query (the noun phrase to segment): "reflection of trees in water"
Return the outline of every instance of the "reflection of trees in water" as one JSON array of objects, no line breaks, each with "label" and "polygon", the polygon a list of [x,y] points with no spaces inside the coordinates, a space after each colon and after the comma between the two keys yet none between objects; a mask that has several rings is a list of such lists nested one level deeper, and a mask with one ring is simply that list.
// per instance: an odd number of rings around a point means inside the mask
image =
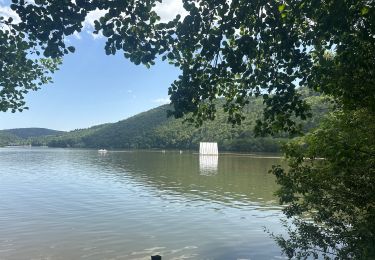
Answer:
[{"label": "reflection of trees in water", "polygon": [[102,170],[108,174],[115,175],[118,181],[132,181],[141,183],[142,187],[156,189],[163,194],[168,195],[178,194],[190,199],[198,196],[201,201],[212,201],[229,206],[250,206],[263,207],[274,206],[278,205],[273,194],[277,188],[274,176],[267,173],[273,164],[280,164],[280,160],[275,158],[255,158],[244,156],[225,155],[209,159],[201,159],[198,155],[185,153],[181,154],[169,152],[165,153],[145,151],[136,151],[132,152],[110,152],[106,158],[95,158],[95,167],[102,167]]}]

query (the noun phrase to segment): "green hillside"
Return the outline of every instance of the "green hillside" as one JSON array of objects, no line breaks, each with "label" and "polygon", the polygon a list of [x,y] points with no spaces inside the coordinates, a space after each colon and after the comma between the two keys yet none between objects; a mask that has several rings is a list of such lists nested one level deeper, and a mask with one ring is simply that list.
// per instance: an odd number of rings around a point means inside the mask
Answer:
[{"label": "green hillside", "polygon": [[17,128],[15,129],[10,129],[0,130],[0,146],[10,145],[14,144],[19,145],[30,144],[32,143],[34,139],[38,139],[42,137],[49,136],[56,136],[64,134],[66,132],[42,128]]},{"label": "green hillside", "polygon": [[[80,129],[68,132],[62,132],[46,129],[37,128],[4,130],[0,132],[0,145],[11,143],[26,144],[31,144],[36,146],[45,145],[53,147],[97,148],[118,149],[148,149],[152,148],[167,149],[197,149],[200,141],[211,141],[218,142],[220,151],[275,152],[279,151],[280,144],[289,140],[284,136],[260,138],[255,138],[253,131],[256,121],[262,114],[263,107],[262,100],[253,98],[244,110],[246,118],[240,126],[233,126],[227,122],[227,115],[222,109],[218,109],[217,118],[213,121],[206,122],[199,128],[189,124],[180,119],[168,118],[167,111],[172,108],[166,104],[118,122],[100,125],[85,129]],[[304,123],[305,131],[315,127],[327,110],[322,97],[313,95],[309,92],[301,92],[311,106],[315,116]]]},{"label": "green hillside", "polygon": [[[198,128],[187,123],[183,123],[181,119],[167,118],[167,110],[172,108],[168,105],[158,107],[121,121],[115,123],[100,125],[86,129],[82,129],[69,132],[57,137],[44,137],[34,140],[34,145],[47,145],[51,147],[103,148],[112,149],[147,149],[151,148],[168,149],[197,149],[200,141],[213,141],[218,142],[220,150],[236,151],[273,152],[279,151],[280,143],[287,141],[288,139],[282,136],[277,137],[255,138],[253,131],[256,119],[261,116],[263,107],[261,99],[251,99],[249,104],[244,110],[246,118],[240,126],[233,126],[227,122],[227,116],[224,111],[219,109],[217,117],[214,121],[205,122],[202,127]],[[322,97],[306,94],[306,99],[312,106],[315,116],[304,123],[306,131],[316,126],[320,119],[327,110]]]},{"label": "green hillside", "polygon": [[15,128],[17,129],[13,129],[1,130],[0,132],[3,132],[11,134],[18,137],[18,138],[25,139],[33,137],[37,137],[51,135],[60,135],[64,133],[63,131],[60,131],[43,128]]},{"label": "green hillside", "polygon": [[4,131],[0,131],[0,147],[8,145],[13,143],[17,143],[21,141],[21,139],[13,134]]},{"label": "green hillside", "polygon": [[46,145],[53,147],[72,147],[95,148],[103,147],[104,148],[146,148],[155,147],[149,145],[148,138],[152,135],[155,128],[172,119],[167,119],[166,112],[169,106],[161,106],[154,109],[136,115],[125,120],[120,121],[116,123],[107,124],[95,126],[87,129],[82,129],[69,132],[59,137],[53,138],[49,138],[46,140],[41,140],[43,144],[44,141]]}]

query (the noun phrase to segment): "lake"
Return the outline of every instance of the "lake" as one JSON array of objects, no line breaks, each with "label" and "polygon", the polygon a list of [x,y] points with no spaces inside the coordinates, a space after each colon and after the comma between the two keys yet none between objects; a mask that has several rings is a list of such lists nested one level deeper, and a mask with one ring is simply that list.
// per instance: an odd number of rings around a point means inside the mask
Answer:
[{"label": "lake", "polygon": [[264,226],[277,234],[283,232],[280,222],[282,212],[273,194],[277,187],[274,176],[268,173],[272,165],[283,163],[279,158],[241,155],[200,156],[191,152],[129,151],[110,151],[103,155],[94,150],[35,148],[0,148],[0,259],[150,259],[150,255],[159,254],[165,259],[281,259],[280,249],[264,230]]}]

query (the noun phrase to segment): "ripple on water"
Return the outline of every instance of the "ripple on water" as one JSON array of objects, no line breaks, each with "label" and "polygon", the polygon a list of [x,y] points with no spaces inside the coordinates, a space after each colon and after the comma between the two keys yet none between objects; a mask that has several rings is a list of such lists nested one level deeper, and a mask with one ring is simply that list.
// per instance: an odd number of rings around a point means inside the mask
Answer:
[{"label": "ripple on water", "polygon": [[281,214],[273,194],[277,187],[272,175],[266,174],[266,169],[274,163],[279,163],[278,159],[263,159],[240,157],[219,157],[217,168],[208,175],[201,175],[198,156],[186,153],[182,156],[172,153],[162,154],[145,152],[109,153],[105,156],[98,156],[97,151],[60,149],[13,149],[0,149],[0,188],[0,259],[149,259],[150,255],[159,254],[168,259],[262,259],[270,259],[280,255],[278,249],[270,238],[262,230],[263,225],[276,232],[281,232],[279,222]]}]

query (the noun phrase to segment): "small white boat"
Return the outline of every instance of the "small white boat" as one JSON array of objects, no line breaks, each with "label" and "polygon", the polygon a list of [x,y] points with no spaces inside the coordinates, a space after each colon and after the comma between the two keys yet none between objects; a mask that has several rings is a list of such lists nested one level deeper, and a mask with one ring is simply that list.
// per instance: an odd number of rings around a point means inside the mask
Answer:
[{"label": "small white boat", "polygon": [[101,153],[106,153],[109,152],[105,149],[99,149],[98,152]]}]

